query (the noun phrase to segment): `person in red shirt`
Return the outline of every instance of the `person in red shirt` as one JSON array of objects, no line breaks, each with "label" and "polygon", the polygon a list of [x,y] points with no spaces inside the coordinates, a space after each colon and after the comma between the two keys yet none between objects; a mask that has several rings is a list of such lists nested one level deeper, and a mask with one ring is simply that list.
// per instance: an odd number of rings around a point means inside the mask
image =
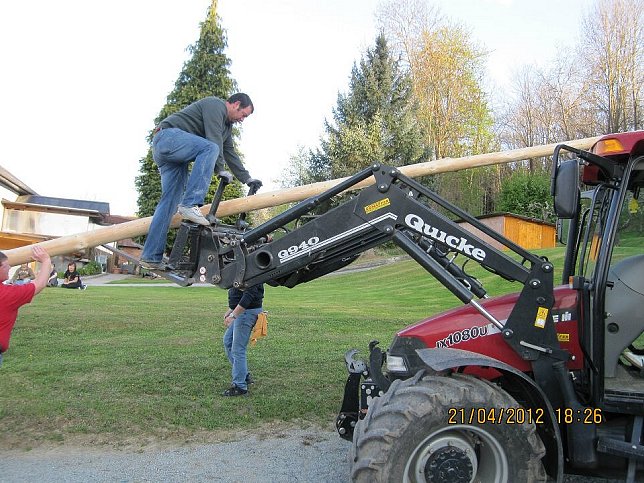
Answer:
[{"label": "person in red shirt", "polygon": [[40,269],[34,280],[23,285],[8,285],[3,283],[9,279],[9,274],[10,266],[8,258],[4,253],[0,252],[0,366],[2,363],[2,357],[9,347],[9,343],[12,331],[15,324],[18,313],[18,309],[25,304],[30,303],[34,296],[40,292],[46,285],[52,268],[50,256],[41,246],[34,246],[32,249],[32,258],[36,261],[40,263]]}]

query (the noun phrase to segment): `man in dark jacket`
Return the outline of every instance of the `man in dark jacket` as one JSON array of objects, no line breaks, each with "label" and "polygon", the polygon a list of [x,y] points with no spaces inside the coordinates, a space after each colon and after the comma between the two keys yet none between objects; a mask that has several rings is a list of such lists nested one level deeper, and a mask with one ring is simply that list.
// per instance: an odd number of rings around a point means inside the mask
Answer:
[{"label": "man in dark jacket", "polygon": [[244,396],[248,394],[248,384],[252,382],[247,363],[247,349],[252,331],[259,315],[263,310],[264,284],[258,284],[243,291],[235,288],[229,289],[228,294],[229,307],[224,316],[224,323],[227,328],[223,338],[224,349],[232,367],[232,386],[223,392],[223,396]]},{"label": "man in dark jacket", "polygon": [[[162,193],[153,217],[141,257],[142,265],[147,268],[163,269],[162,259],[172,216],[178,211],[182,218],[205,226],[210,225],[199,209],[203,204],[214,172],[232,182],[232,176],[224,167],[224,161],[237,178],[244,184],[262,186],[261,181],[254,179],[244,167],[235,149],[232,134],[233,124],[243,122],[255,109],[248,95],[236,92],[227,101],[214,97],[206,97],[169,116],[159,123],[153,139],[153,158],[160,172]],[[194,160],[192,171],[188,172],[189,163]]]}]

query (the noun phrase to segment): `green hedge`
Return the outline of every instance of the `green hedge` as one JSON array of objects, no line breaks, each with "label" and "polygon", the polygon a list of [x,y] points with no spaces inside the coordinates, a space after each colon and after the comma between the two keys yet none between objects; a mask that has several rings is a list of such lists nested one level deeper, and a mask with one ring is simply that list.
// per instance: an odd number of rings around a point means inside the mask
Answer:
[{"label": "green hedge", "polygon": [[102,265],[95,261],[92,261],[87,264],[78,270],[79,274],[85,276],[89,275],[93,275],[102,273]]}]

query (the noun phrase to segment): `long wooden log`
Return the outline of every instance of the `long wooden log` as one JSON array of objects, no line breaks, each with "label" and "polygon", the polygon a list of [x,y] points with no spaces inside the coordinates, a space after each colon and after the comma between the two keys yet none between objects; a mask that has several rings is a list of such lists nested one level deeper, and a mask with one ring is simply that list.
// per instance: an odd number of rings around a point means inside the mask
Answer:
[{"label": "long wooden log", "polygon": [[[457,158],[447,158],[400,167],[400,171],[408,177],[417,177],[470,168],[513,162],[551,155],[558,143]],[[58,238],[39,243],[52,256],[66,254],[123,239],[139,236],[147,233],[152,217],[146,217],[124,223],[77,234]],[[258,194],[250,197],[228,200],[221,203],[217,212],[217,217],[222,217],[299,201],[323,192],[347,178],[333,180]],[[31,260],[31,246],[25,246],[6,251],[10,264],[15,265]],[[565,144],[581,149],[589,149],[600,137],[593,137],[564,142]],[[371,178],[358,184],[354,188],[363,188],[373,183]],[[172,227],[180,226],[181,218],[176,214],[172,221]],[[204,214],[208,213],[210,204],[201,208]]]}]

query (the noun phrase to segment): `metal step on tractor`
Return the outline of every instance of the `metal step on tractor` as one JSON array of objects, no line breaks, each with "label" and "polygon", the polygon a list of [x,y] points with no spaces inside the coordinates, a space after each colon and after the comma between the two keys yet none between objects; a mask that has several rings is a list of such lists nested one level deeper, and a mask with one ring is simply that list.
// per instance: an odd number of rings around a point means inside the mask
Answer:
[{"label": "metal step on tractor", "polygon": [[[211,227],[182,224],[164,276],[185,286],[197,281],[242,289],[262,282],[291,288],[348,265],[367,249],[392,241],[458,298],[465,306],[431,317],[398,332],[386,352],[373,340],[367,361],[357,358],[355,348],[345,354],[349,375],[336,425],[340,437],[352,440],[352,475],[354,481],[467,482],[507,482],[562,481],[564,472],[616,476],[629,482],[644,481],[644,338],[639,338],[644,330],[644,216],[638,202],[644,179],[644,131],[605,135],[588,152],[560,144],[553,154],[552,194],[558,219],[558,238],[566,246],[561,280],[554,282],[554,265],[547,259],[527,251],[393,167],[374,165],[323,193],[298,204],[258,227],[249,228],[242,218],[234,225],[224,225],[213,217],[226,183],[221,183],[211,210]],[[463,261],[474,262],[496,275],[521,285],[518,293],[490,298],[479,280],[467,273]],[[340,200],[339,204],[319,215],[320,207],[369,177],[375,183]],[[493,246],[455,222],[459,218],[496,242]]]}]

